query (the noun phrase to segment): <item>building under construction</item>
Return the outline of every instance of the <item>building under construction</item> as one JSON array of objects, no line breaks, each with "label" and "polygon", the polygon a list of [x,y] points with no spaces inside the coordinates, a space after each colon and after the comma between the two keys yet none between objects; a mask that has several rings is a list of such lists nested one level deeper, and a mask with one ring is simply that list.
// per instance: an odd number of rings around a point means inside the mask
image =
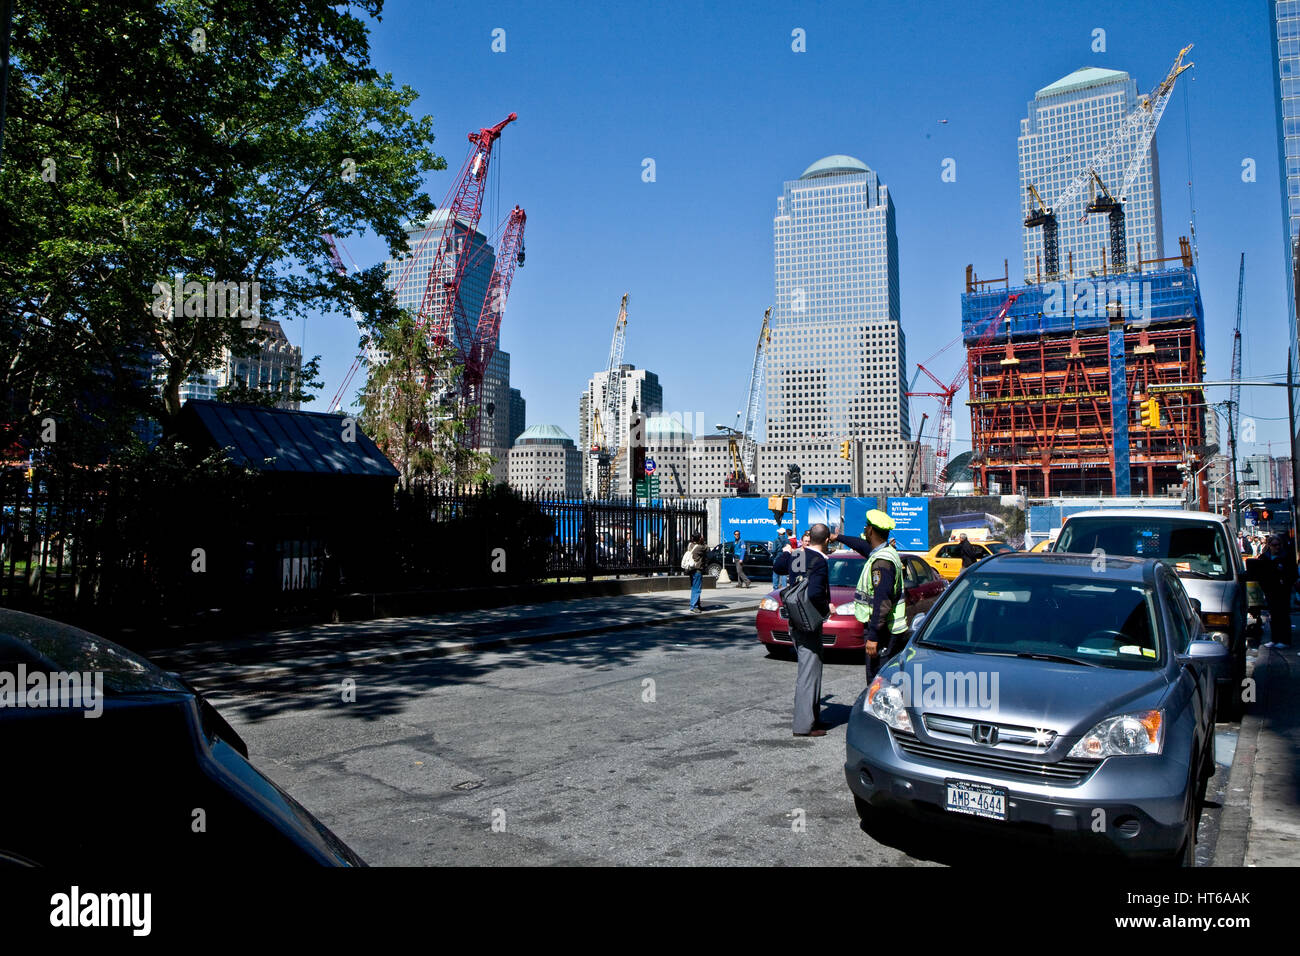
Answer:
[{"label": "building under construction", "polygon": [[[1169,387],[1203,380],[1205,318],[1189,242],[1181,238],[1178,258],[1140,261],[1135,271],[1087,276],[1061,275],[1058,280],[1011,289],[1008,276],[980,281],[968,266],[962,305],[962,333],[967,348],[973,445],[972,474],[984,491],[1033,495],[1182,495],[1186,475],[1204,452],[1206,407],[1199,387]],[[1158,404],[1158,424],[1148,428],[1139,421],[1140,408],[1153,398]],[[1150,404],[1142,417],[1152,419]]]}]

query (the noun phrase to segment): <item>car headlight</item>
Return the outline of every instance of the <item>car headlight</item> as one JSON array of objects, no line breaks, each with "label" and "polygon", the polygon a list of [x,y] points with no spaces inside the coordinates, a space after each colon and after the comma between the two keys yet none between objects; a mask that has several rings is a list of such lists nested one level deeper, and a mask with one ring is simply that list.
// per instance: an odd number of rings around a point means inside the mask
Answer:
[{"label": "car headlight", "polygon": [[839,605],[831,605],[829,611],[829,615],[852,616],[855,614],[854,605],[852,602]]},{"label": "car headlight", "polygon": [[779,609],[779,603],[774,598],[768,597],[764,597],[760,602],[759,606],[760,610],[775,611]]},{"label": "car headlight", "polygon": [[1112,756],[1158,754],[1162,753],[1164,724],[1162,710],[1151,710],[1142,712],[1113,716],[1098,723],[1074,745],[1068,754],[1068,758],[1101,759]]},{"label": "car headlight", "polygon": [[864,703],[864,712],[868,713],[895,729],[912,733],[912,726],[910,716],[906,710],[904,696],[899,687],[886,681],[883,674],[875,678],[869,688]]}]

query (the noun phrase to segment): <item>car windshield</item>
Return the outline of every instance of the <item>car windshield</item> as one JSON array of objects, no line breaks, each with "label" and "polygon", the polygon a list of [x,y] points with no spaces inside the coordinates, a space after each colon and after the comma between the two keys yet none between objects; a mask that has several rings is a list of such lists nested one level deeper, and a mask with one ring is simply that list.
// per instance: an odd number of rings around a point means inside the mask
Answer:
[{"label": "car windshield", "polygon": [[977,566],[958,579],[949,598],[936,610],[919,635],[919,644],[980,654],[1066,657],[1081,663],[1118,667],[1156,667],[1164,660],[1155,619],[1154,596],[1148,586],[1133,583],[1108,581],[1100,574],[1079,578],[1035,574],[979,573]]},{"label": "car windshield", "polygon": [[830,587],[849,587],[856,588],[864,566],[863,560],[856,558],[834,558],[828,561],[828,574]]},{"label": "car windshield", "polygon": [[1233,567],[1226,536],[1217,522],[1170,517],[1073,516],[1066,522],[1053,549],[1057,552],[1092,553],[1099,549],[1106,554],[1158,558],[1184,577],[1201,577],[1223,580],[1232,579]]},{"label": "car windshield", "polygon": [[1014,549],[1004,543],[989,543],[985,546],[994,554],[1013,551]]}]

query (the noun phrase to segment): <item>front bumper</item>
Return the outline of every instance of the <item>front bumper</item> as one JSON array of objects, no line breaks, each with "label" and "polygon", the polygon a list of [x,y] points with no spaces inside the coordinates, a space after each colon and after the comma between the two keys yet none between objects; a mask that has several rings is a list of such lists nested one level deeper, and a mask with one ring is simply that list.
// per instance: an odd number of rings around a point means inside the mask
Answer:
[{"label": "front bumper", "polygon": [[858,698],[846,736],[845,778],[854,795],[871,806],[894,805],[913,811],[933,811],[956,823],[977,819],[946,811],[946,780],[957,780],[986,784],[1006,791],[1006,821],[977,820],[985,826],[1014,826],[1049,831],[1053,836],[1097,844],[1131,857],[1171,854],[1181,846],[1184,835],[1189,768],[1166,751],[1162,756],[1108,758],[1075,784],[1051,783],[938,758],[914,756],[903,751],[894,733],[882,722],[862,712],[862,698]]},{"label": "front bumper", "polygon": [[[823,647],[841,650],[863,650],[863,625],[852,615],[833,615],[823,624]],[[793,646],[789,633],[788,620],[775,611],[761,610],[757,613],[756,626],[759,641],[770,646]]]}]

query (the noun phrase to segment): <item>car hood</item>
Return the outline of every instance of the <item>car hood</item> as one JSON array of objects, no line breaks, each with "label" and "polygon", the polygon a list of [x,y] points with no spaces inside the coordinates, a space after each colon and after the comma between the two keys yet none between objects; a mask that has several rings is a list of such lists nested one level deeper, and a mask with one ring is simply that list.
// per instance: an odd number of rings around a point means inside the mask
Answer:
[{"label": "car hood", "polygon": [[915,715],[931,713],[967,719],[1050,729],[1062,735],[1082,735],[1098,721],[1114,714],[1157,707],[1170,686],[1164,668],[1134,669],[1076,665],[1037,660],[953,652],[909,645],[900,664],[889,664],[882,673],[892,682],[901,670],[911,688],[910,706]]}]

